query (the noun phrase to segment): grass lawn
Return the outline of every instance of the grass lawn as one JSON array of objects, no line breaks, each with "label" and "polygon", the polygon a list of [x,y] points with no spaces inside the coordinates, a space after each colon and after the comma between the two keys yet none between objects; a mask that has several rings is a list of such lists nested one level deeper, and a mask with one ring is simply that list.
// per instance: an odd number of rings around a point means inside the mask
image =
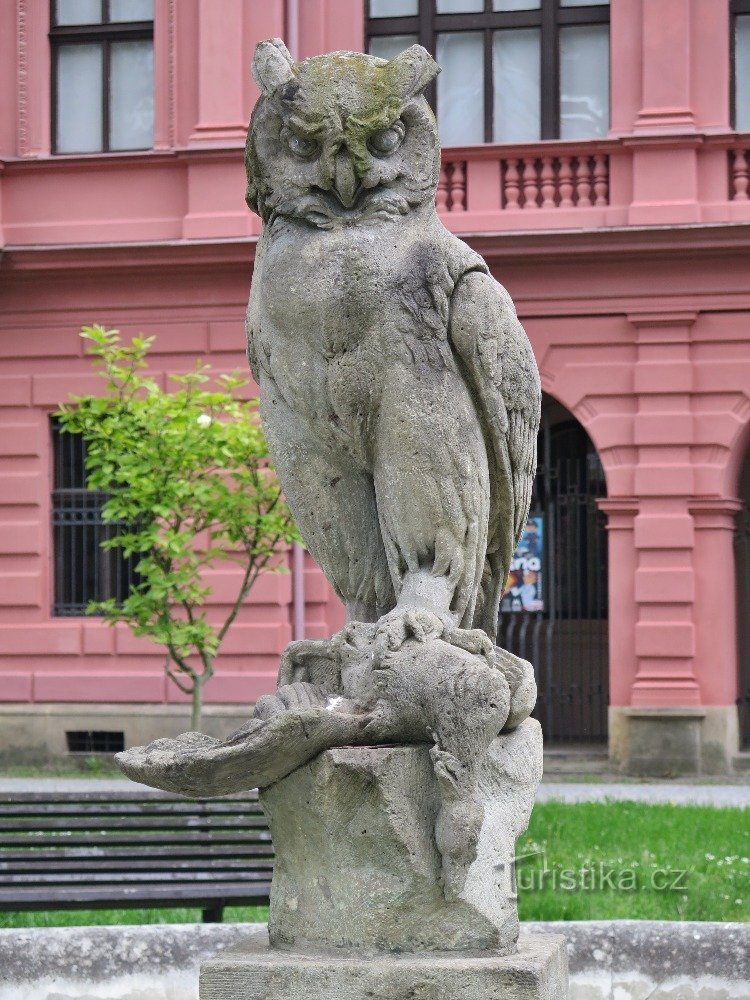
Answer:
[{"label": "grass lawn", "polygon": [[[535,806],[528,833],[518,843],[519,860],[517,874],[520,916],[526,920],[642,919],[725,921],[750,919],[750,811],[692,806],[649,805],[621,802],[563,804],[551,801]],[[0,927],[60,926],[123,923],[172,923],[200,921],[199,910],[174,909],[166,910],[59,911],[32,913],[0,913]],[[226,921],[266,921],[265,907],[225,909]]]},{"label": "grass lawn", "polygon": [[0,761],[0,778],[96,778],[129,780],[116,765],[112,754],[98,754],[94,755],[81,755],[74,759],[67,757],[34,764],[16,764]]},{"label": "grass lawn", "polygon": [[541,803],[534,808],[528,833],[519,840],[517,856],[542,852],[518,862],[517,873],[520,917],[526,920],[643,919],[715,921],[749,920],[750,916],[750,811],[694,806],[651,805],[613,801],[597,803]]}]

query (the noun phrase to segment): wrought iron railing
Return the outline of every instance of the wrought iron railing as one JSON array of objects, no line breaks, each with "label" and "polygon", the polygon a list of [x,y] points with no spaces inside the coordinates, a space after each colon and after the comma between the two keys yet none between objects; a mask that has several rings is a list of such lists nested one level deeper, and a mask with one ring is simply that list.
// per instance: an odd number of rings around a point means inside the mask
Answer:
[{"label": "wrought iron railing", "polygon": [[519,600],[520,610],[512,610],[513,602],[505,600],[501,609],[498,636],[502,646],[533,663],[538,687],[538,700],[534,715],[542,722],[547,744],[593,743],[607,740],[609,689],[607,541],[604,517],[595,501],[606,493],[603,471],[597,453],[581,426],[571,423],[550,427],[544,424],[539,436],[539,465],[535,482],[532,518],[537,521],[539,574],[537,581],[539,608],[524,609],[526,602]]}]

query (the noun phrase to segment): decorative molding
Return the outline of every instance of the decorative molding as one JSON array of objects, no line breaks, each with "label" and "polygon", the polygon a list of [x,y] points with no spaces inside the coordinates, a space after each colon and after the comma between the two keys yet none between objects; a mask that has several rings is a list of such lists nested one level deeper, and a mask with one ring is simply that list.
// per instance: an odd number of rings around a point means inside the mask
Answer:
[{"label": "decorative molding", "polygon": [[626,318],[629,323],[638,328],[669,327],[690,327],[697,321],[698,311],[676,311],[652,312],[628,313]]},{"label": "decorative molding", "polygon": [[745,505],[740,499],[728,497],[701,497],[688,500],[688,510],[694,519],[696,530],[706,529],[734,531],[736,515],[742,511]]},{"label": "decorative molding", "polygon": [[168,124],[168,137],[170,148],[174,148],[176,144],[176,20],[176,13],[175,0],[168,0]]},{"label": "decorative molding", "polygon": [[17,0],[17,93],[18,97],[17,118],[17,132],[18,154],[23,157],[30,155],[28,143],[28,105],[29,101],[28,88],[29,77],[28,64],[28,0]]},{"label": "decorative molding", "polygon": [[163,276],[165,269],[189,272],[196,268],[237,266],[246,269],[254,260],[257,236],[249,236],[245,238],[135,242],[105,245],[101,244],[82,244],[30,247],[4,246],[0,266],[0,274],[10,272],[16,275],[61,274],[71,272],[102,273],[111,272],[116,274],[142,272],[153,276],[156,268]]},{"label": "decorative molding", "polygon": [[633,522],[640,509],[640,497],[605,497],[596,500],[597,508],[607,516],[607,530],[621,529],[633,530],[634,526]]}]

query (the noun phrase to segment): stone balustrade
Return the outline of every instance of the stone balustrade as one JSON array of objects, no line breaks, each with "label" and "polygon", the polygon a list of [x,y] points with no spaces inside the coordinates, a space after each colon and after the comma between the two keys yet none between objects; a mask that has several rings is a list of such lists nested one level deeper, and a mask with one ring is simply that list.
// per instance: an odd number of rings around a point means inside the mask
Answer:
[{"label": "stone balustrade", "polygon": [[750,198],[748,191],[750,184],[750,139],[744,143],[736,146],[729,151],[730,181],[730,200],[737,202],[747,202]]},{"label": "stone balustrade", "polygon": [[[630,136],[591,141],[449,147],[444,149],[436,204],[446,226],[456,233],[519,230],[599,228],[617,226],[707,222],[740,221],[750,218],[750,135],[732,133],[710,134],[688,133],[666,137]],[[675,167],[674,202],[657,207],[645,194],[650,183],[668,184],[669,162]],[[692,175],[683,173],[686,155],[693,157]],[[659,145],[660,164],[653,158],[655,144]]]},{"label": "stone balustrade", "polygon": [[[510,156],[498,150],[497,166],[501,209],[509,211],[522,210],[531,211],[605,206],[609,204],[609,155],[602,151],[590,151],[588,145],[561,150],[553,149],[540,155],[537,148],[528,149],[529,155],[519,156],[515,147],[511,147]],[[467,208],[467,183],[473,158],[454,158],[449,148],[444,154],[437,194],[438,210],[444,213],[466,212]]]}]

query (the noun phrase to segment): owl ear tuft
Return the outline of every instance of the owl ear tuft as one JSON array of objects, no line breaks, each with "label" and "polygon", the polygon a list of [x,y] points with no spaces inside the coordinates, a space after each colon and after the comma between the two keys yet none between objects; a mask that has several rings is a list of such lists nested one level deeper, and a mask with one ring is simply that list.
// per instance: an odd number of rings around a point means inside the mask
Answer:
[{"label": "owl ear tuft", "polygon": [[252,63],[252,75],[264,96],[269,97],[280,87],[294,79],[293,60],[282,39],[274,38],[257,43]]},{"label": "owl ear tuft", "polygon": [[386,69],[391,78],[395,91],[402,100],[407,100],[421,93],[440,71],[440,67],[426,49],[416,43],[400,53],[388,62]]}]

